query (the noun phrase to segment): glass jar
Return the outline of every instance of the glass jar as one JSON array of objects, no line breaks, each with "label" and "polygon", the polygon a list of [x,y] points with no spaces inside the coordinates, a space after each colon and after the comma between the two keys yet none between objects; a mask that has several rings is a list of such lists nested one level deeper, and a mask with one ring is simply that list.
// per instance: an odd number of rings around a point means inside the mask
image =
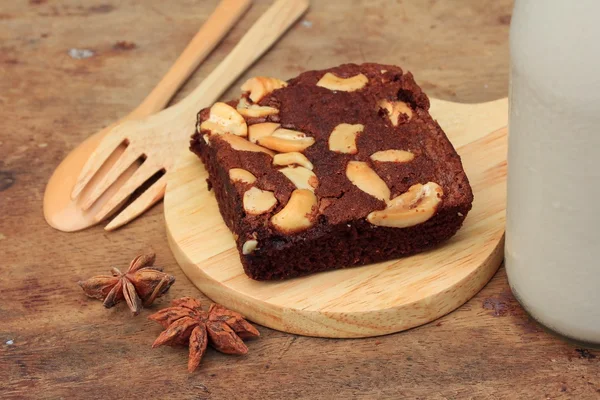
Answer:
[{"label": "glass jar", "polygon": [[600,251],[600,22],[600,0],[515,0],[510,32],[511,76],[509,102],[508,194],[505,261],[511,290],[529,314],[552,331],[580,342],[600,345],[600,255],[595,251]]}]

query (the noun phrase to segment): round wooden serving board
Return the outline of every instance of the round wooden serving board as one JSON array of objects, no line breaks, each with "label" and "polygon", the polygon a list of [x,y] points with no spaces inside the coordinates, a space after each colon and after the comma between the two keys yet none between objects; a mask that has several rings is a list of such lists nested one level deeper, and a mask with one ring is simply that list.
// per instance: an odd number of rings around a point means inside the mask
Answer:
[{"label": "round wooden serving board", "polygon": [[200,160],[188,150],[184,152],[169,175],[164,207],[169,243],[180,266],[195,285],[211,299],[245,315],[252,321],[271,328],[301,335],[343,338],[375,336],[401,331],[432,321],[462,305],[482,288],[493,275],[502,261],[505,218],[506,186],[506,145],[507,99],[479,104],[460,104],[432,99],[431,114],[440,124],[460,154],[474,192],[473,208],[460,231],[449,241],[437,248],[417,255],[383,263],[337,270],[279,282],[260,282],[252,280],[244,274],[232,235],[222,220],[213,193],[207,190],[205,179],[207,174]]}]

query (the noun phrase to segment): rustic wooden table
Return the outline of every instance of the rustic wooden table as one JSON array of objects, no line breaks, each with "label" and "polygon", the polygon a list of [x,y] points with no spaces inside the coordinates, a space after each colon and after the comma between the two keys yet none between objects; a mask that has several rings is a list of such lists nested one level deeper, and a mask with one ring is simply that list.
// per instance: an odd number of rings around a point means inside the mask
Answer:
[{"label": "rustic wooden table", "polygon": [[[488,286],[460,309],[433,323],[403,333],[362,340],[331,340],[295,336],[260,327],[262,338],[249,343],[250,353],[244,357],[226,356],[209,349],[200,369],[192,375],[186,372],[187,349],[181,348],[149,348],[161,327],[147,320],[148,309],[134,319],[123,305],[106,311],[98,301],[86,299],[76,281],[106,272],[111,265],[125,266],[137,253],[151,249],[158,253],[158,263],[178,278],[169,295],[155,303],[154,309],[165,306],[169,299],[187,295],[202,296],[176,265],[167,245],[161,204],[125,228],[110,234],[98,227],[70,235],[52,230],[43,220],[41,204],[45,183],[60,160],[86,136],[130,111],[162,76],[216,4],[218,0],[94,0],[3,0],[0,9],[0,297],[0,398],[246,398],[250,399],[317,398],[537,398],[600,398],[600,353],[570,345],[548,334],[528,318],[510,294],[504,269],[499,271]],[[368,1],[314,0],[310,12],[259,62],[244,75],[227,97],[249,76],[263,74],[287,78],[307,69],[322,68],[345,62],[375,61],[400,65],[414,73],[419,83],[433,96],[460,102],[478,102],[506,96],[508,71],[507,37],[512,1],[372,0]],[[178,98],[188,92],[217,64],[270,2],[257,0],[248,14],[189,82]],[[70,49],[91,49],[90,58],[76,59],[69,55]]]}]

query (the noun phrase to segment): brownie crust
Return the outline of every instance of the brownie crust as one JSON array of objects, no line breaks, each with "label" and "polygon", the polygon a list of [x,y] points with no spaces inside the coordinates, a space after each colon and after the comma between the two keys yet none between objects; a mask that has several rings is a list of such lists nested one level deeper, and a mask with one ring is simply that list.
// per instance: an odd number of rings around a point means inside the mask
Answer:
[{"label": "brownie crust", "polygon": [[[312,171],[319,181],[312,190],[318,202],[311,212],[310,227],[294,232],[286,232],[274,226],[272,218],[284,209],[297,186],[273,164],[273,156],[264,152],[235,150],[223,136],[199,127],[210,118],[211,108],[201,110],[198,115],[198,128],[192,137],[190,149],[201,158],[209,174],[209,185],[214,191],[221,215],[234,236],[246,275],[257,280],[280,280],[333,269],[362,265],[394,259],[430,249],[454,235],[461,226],[471,207],[473,194],[458,155],[440,127],[428,114],[429,100],[415,82],[412,75],[394,66],[374,64],[346,64],[326,70],[306,72],[287,82],[287,86],[273,90],[255,103],[259,106],[275,108],[278,112],[270,115],[244,118],[248,126],[268,122],[280,124],[281,128],[302,132],[315,141],[301,153],[312,163]],[[404,194],[416,185],[434,181],[444,191],[434,214],[424,222],[402,228],[376,225],[366,219],[372,212],[386,209],[386,201],[363,190],[349,180],[346,170],[351,161],[361,162],[375,172],[388,188],[392,199]],[[356,137],[356,150],[352,154],[332,151],[329,142],[330,134],[341,124],[360,125],[364,127]],[[265,213],[249,214],[244,206],[244,194],[253,187],[272,193],[277,204]],[[327,73],[345,79],[362,75],[369,81],[357,91],[334,90],[319,85]],[[372,154],[389,149],[405,149],[411,152],[413,158],[408,162],[381,162],[372,160]],[[403,102],[411,109],[399,115],[395,125],[389,111],[379,105],[382,100]],[[230,175],[231,169],[242,169],[257,177],[255,182],[233,181]],[[251,240],[257,244],[250,252],[244,250],[244,245]],[[238,100],[226,103],[236,109]]]}]

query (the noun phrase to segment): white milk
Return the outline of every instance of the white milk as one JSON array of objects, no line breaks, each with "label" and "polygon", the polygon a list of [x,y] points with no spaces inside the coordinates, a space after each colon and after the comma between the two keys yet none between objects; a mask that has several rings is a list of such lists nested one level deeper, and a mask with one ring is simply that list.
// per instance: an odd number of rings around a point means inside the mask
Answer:
[{"label": "white milk", "polygon": [[600,0],[516,0],[510,32],[511,65],[507,227],[505,256],[510,285],[517,298],[529,313],[541,323],[560,334],[577,340],[600,344],[600,4]]}]

